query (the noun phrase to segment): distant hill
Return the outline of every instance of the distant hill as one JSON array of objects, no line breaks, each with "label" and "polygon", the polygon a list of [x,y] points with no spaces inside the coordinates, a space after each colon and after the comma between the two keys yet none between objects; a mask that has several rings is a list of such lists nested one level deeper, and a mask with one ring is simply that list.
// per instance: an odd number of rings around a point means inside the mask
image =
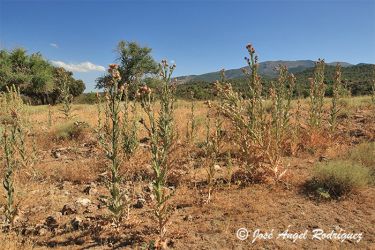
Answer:
[{"label": "distant hill", "polygon": [[[352,65],[341,63],[344,67],[342,69],[342,79],[347,88],[350,90],[353,95],[367,95],[371,93],[372,85],[372,81],[375,80],[375,64],[362,64]],[[177,88],[177,95],[181,98],[190,98],[192,91],[196,99],[210,99],[214,98],[213,87],[213,83],[216,79],[214,74],[219,74],[219,72],[215,72],[193,77],[191,78],[183,84],[179,84]],[[293,72],[293,70],[300,72],[294,72],[297,82],[297,86],[303,95],[307,96],[309,92],[309,84],[308,78],[313,77],[314,71],[314,67],[308,67],[301,71],[298,71],[303,67],[301,64],[289,71]],[[227,76],[229,78],[233,88],[242,93],[244,93],[247,85],[247,81],[241,71],[241,77],[233,77],[233,70],[230,70]],[[329,96],[332,94],[332,86],[336,63],[328,63],[325,68],[325,82],[327,85],[326,95]],[[276,80],[277,75],[274,74],[270,75],[262,75],[263,89],[266,93],[272,80]],[[265,68],[269,68],[270,63],[265,66]],[[204,75],[209,75],[209,78]],[[205,77],[200,78],[201,76],[205,76]],[[303,64],[307,65],[308,63]]]},{"label": "distant hill", "polygon": [[[278,61],[267,61],[259,63],[259,72],[262,76],[273,77],[277,76],[277,71],[276,73],[275,69],[279,64],[286,65],[291,73],[296,73],[301,72],[309,68],[313,68],[315,62],[311,60],[307,60],[285,61],[280,60]],[[186,83],[190,81],[205,81],[212,82],[220,79],[221,75],[220,71],[215,71],[217,72],[212,72],[199,75],[192,75],[176,77],[176,78],[180,84]],[[243,69],[248,67],[244,67],[237,69],[230,69],[225,71],[225,76],[229,79],[243,78]],[[344,62],[333,62],[331,63],[326,63],[329,65],[335,65],[339,63],[344,67],[352,66],[352,64]]]}]

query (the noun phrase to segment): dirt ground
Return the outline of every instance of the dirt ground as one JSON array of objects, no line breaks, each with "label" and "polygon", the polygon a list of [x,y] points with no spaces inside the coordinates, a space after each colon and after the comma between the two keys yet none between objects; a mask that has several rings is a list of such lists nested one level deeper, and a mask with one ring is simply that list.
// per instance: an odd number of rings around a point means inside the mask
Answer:
[{"label": "dirt ground", "polygon": [[[200,148],[180,141],[173,155],[174,162],[168,184],[177,190],[170,203],[175,207],[167,228],[168,248],[175,249],[375,249],[375,187],[371,186],[338,200],[321,201],[310,196],[304,190],[304,185],[311,176],[311,169],[316,162],[334,159],[348,153],[356,144],[366,141],[375,141],[375,114],[373,106],[357,106],[353,104],[350,109],[340,121],[337,137],[320,141],[313,152],[305,150],[294,156],[285,157],[284,161],[290,167],[282,183],[247,183],[241,179],[240,163],[235,160],[231,182],[226,181],[227,171],[223,164],[217,170],[215,183],[211,201],[207,203],[206,171]],[[34,107],[31,118],[37,125],[36,139],[38,159],[36,165],[19,172],[16,177],[16,201],[19,205],[19,211],[15,223],[16,228],[10,234],[0,233],[0,249],[140,249],[157,237],[157,229],[153,214],[153,197],[150,187],[152,176],[147,142],[141,144],[135,156],[128,162],[124,163],[123,174],[126,178],[123,185],[130,191],[130,217],[117,227],[108,220],[109,212],[103,204],[102,194],[107,194],[104,178],[107,174],[106,161],[103,153],[99,148],[92,130],[75,139],[60,140],[54,137],[54,128],[64,121],[57,116],[58,110],[54,108],[53,128],[47,128],[47,107]],[[349,233],[362,233],[362,240],[347,239],[342,242],[337,239],[312,239],[314,230],[322,229],[326,233],[334,232]],[[91,129],[95,127],[95,106],[78,105],[74,108],[78,120],[87,122]],[[180,102],[176,118],[183,134],[189,110],[189,103]],[[200,122],[197,143],[204,137],[204,126],[202,121],[206,111],[203,104],[199,104],[197,115]],[[292,234],[306,232],[306,239],[284,239],[278,234],[287,231]],[[248,238],[240,241],[236,231],[241,228],[247,228]],[[254,237],[258,229],[263,234],[272,232],[269,240]],[[5,204],[5,198],[1,195],[0,204]],[[1,205],[0,212],[5,208]]]}]

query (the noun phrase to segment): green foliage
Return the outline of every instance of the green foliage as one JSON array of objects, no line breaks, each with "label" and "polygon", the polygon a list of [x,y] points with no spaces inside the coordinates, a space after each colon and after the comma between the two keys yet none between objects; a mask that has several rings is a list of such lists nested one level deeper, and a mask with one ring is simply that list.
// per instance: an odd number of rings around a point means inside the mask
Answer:
[{"label": "green foliage", "polygon": [[332,161],[327,163],[321,163],[316,165],[313,171],[313,181],[309,184],[313,191],[315,190],[316,193],[324,197],[331,198],[338,198],[344,195],[347,195],[360,188],[366,187],[371,181],[370,170],[362,165],[353,163],[349,161]]},{"label": "green foliage", "polygon": [[[121,78],[123,83],[131,84],[129,90],[129,96],[132,100],[137,89],[137,85],[132,83],[137,83],[144,75],[153,74],[157,73],[157,65],[151,55],[152,49],[147,47],[142,47],[138,44],[136,42],[120,41],[117,46],[116,50],[118,55],[117,61],[119,61],[119,70]],[[96,88],[100,89],[105,87],[106,83],[111,82],[111,75],[107,74],[96,79]]]},{"label": "green foliage", "polygon": [[89,93],[84,93],[78,96],[74,99],[74,103],[79,104],[95,104],[97,102],[97,98],[96,93],[91,92]]},{"label": "green foliage", "polygon": [[[4,50],[0,50],[0,91],[5,91],[7,86],[9,87],[13,85],[20,89],[21,93],[22,94],[30,98],[35,103],[40,103],[44,104],[49,103],[56,103],[58,100],[60,95],[59,86],[60,81],[58,77],[56,77],[56,67],[52,66],[48,61],[44,59],[40,53],[35,53],[28,56],[26,50],[18,48],[11,51]],[[80,80],[75,80],[72,76],[72,72],[66,72],[69,76],[70,95],[77,96],[83,92],[85,88],[84,83]]]},{"label": "green foliage", "polygon": [[[342,81],[343,87],[340,91],[340,95],[347,96],[350,91],[353,96],[365,95],[371,95],[372,91],[372,82],[375,77],[374,70],[375,65],[367,64],[361,64],[342,68]],[[178,98],[186,99],[190,99],[190,94],[193,90],[196,99],[201,100],[216,99],[215,92],[212,91],[213,82],[207,79],[193,78],[193,79],[182,82],[178,84],[176,94]],[[295,73],[293,70],[289,70],[296,76],[296,85],[300,89],[300,93],[305,97],[309,96],[309,80],[307,79],[314,77],[314,68],[312,67]],[[329,97],[333,96],[333,87],[335,76],[335,66],[329,65],[325,65],[325,79],[326,89],[325,96]],[[236,92],[240,93],[246,98],[246,93],[247,79],[242,75],[236,74],[236,78],[230,79],[232,87]],[[268,75],[262,75],[263,89],[262,95],[266,95],[272,81],[276,80],[275,76],[276,72],[272,76]],[[297,96],[296,90],[293,97]]]}]

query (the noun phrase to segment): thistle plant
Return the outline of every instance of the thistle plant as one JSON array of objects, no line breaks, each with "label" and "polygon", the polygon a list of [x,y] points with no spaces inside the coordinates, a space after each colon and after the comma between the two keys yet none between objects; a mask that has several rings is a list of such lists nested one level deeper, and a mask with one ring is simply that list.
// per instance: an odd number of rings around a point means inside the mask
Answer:
[{"label": "thistle plant", "polygon": [[62,74],[60,85],[60,87],[59,89],[61,93],[62,108],[59,110],[62,112],[65,119],[68,120],[72,117],[72,105],[73,97],[71,93],[70,95],[70,91],[68,77],[63,71],[64,70],[60,70],[58,74]]},{"label": "thistle plant", "polygon": [[212,135],[210,133],[210,119],[208,113],[207,131],[207,139],[205,147],[205,151],[207,162],[207,171],[206,169],[207,177],[208,194],[207,203],[210,202],[214,184],[215,178],[215,174],[216,170],[215,167],[218,162],[218,158],[221,150],[223,139],[223,134],[222,129],[223,121],[218,118],[215,119],[215,129]]},{"label": "thistle plant", "polygon": [[48,118],[47,120],[48,128],[51,128],[52,124],[52,113],[51,106],[52,105],[48,104]]},{"label": "thistle plant", "polygon": [[189,118],[187,124],[186,138],[188,142],[194,142],[194,139],[196,135],[197,129],[197,123],[195,114],[196,104],[194,97],[194,93],[192,91],[191,93],[191,105]]},{"label": "thistle plant", "polygon": [[227,171],[226,175],[227,183],[230,188],[231,185],[232,178],[233,172],[233,168],[232,157],[230,152],[228,152],[226,158],[226,165]]},{"label": "thistle plant", "polygon": [[372,80],[372,86],[371,99],[373,104],[375,104],[375,80]]},{"label": "thistle plant", "polygon": [[10,124],[15,130],[15,145],[18,165],[23,167],[27,167],[29,162],[29,155],[27,151],[27,136],[30,132],[25,105],[21,97],[20,90],[13,85],[13,86],[6,88],[6,91],[3,95],[4,113],[6,118],[5,123],[9,122],[8,123],[8,127]]},{"label": "thistle plant", "polygon": [[124,198],[125,193],[120,189],[121,177],[119,172],[122,161],[123,154],[121,144],[121,119],[120,115],[121,111],[121,103],[124,87],[120,83],[121,79],[117,64],[111,64],[108,71],[111,75],[111,79],[105,87],[105,100],[104,123],[101,117],[102,116],[101,101],[99,95],[97,95],[98,99],[98,127],[97,131],[100,143],[106,154],[106,156],[109,161],[109,168],[111,175],[107,185],[110,195],[108,202],[108,207],[113,216],[116,223],[120,222],[123,216],[124,207],[126,202]]},{"label": "thistle plant", "polygon": [[310,98],[309,123],[311,128],[315,129],[320,128],[323,115],[323,104],[325,93],[326,87],[324,83],[324,74],[325,64],[324,60],[320,59],[315,64],[314,78],[309,78],[310,84]]},{"label": "thistle plant", "polygon": [[290,150],[291,155],[295,156],[299,148],[300,139],[301,133],[301,115],[302,105],[301,88],[297,88],[297,90],[296,111],[294,113],[294,119],[293,128],[290,132],[291,135]]},{"label": "thistle plant", "polygon": [[278,80],[273,82],[270,91],[270,97],[272,105],[271,118],[271,124],[265,127],[268,128],[268,136],[265,136],[266,148],[264,151],[270,164],[270,169],[273,173],[275,178],[278,179],[285,173],[285,170],[281,171],[282,142],[284,141],[287,132],[291,131],[289,124],[291,114],[290,113],[290,107],[293,94],[295,87],[295,82],[296,80],[293,74],[289,74],[286,66],[281,65],[279,68],[279,75]]},{"label": "thistle plant", "polygon": [[175,107],[175,86],[171,81],[171,76],[175,68],[175,65],[169,66],[166,60],[162,60],[160,67],[160,74],[163,84],[161,88],[160,99],[160,109],[157,113],[155,110],[155,102],[150,88],[146,86],[142,86],[139,90],[138,94],[141,99],[141,104],[143,109],[147,115],[149,121],[148,126],[144,121],[143,124],[147,131],[151,141],[151,165],[154,171],[153,190],[156,200],[154,211],[158,224],[159,237],[158,241],[161,245],[163,243],[166,231],[166,225],[172,213],[169,202],[174,192],[174,191],[167,187],[167,180],[171,165],[170,164],[170,155],[174,141],[175,135],[174,120],[173,116]]},{"label": "thistle plant", "polygon": [[3,186],[6,192],[6,196],[7,198],[5,206],[5,215],[4,230],[8,230],[12,226],[14,217],[16,213],[16,209],[14,203],[14,173],[17,166],[16,155],[16,147],[15,149],[16,139],[15,137],[16,133],[16,129],[13,125],[10,130],[5,126],[1,142],[2,142],[3,149],[5,162],[5,171],[3,183]]},{"label": "thistle plant", "polygon": [[336,128],[337,124],[337,117],[338,113],[340,110],[338,106],[338,105],[340,98],[340,93],[342,85],[341,80],[341,66],[337,63],[336,68],[335,75],[333,85],[333,90],[332,103],[331,105],[329,123],[331,132],[334,132]]},{"label": "thistle plant", "polygon": [[122,147],[126,158],[129,160],[136,150],[139,144],[138,137],[138,118],[137,111],[136,98],[132,101],[129,100],[129,86],[127,83],[124,87],[124,106],[122,130]]},{"label": "thistle plant", "polygon": [[1,123],[2,131],[2,138],[1,142],[3,150],[5,167],[5,173],[3,182],[3,186],[6,192],[7,200],[5,208],[5,219],[4,228],[8,229],[12,226],[14,217],[16,213],[16,206],[14,204],[14,173],[20,166],[27,167],[29,158],[26,149],[26,140],[28,131],[26,124],[26,113],[24,107],[23,101],[22,101],[19,89],[13,86],[7,89],[7,92],[2,94],[1,98],[4,112],[4,119]]},{"label": "thistle plant", "polygon": [[226,81],[224,73],[221,82],[217,82],[216,88],[221,99],[221,101],[218,107],[222,114],[230,120],[235,132],[235,142],[239,147],[244,156],[243,158],[247,163],[247,170],[256,175],[260,172],[270,173],[277,179],[281,178],[285,173],[282,169],[281,159],[282,153],[282,143],[285,139],[290,118],[290,105],[295,85],[295,79],[293,75],[289,75],[287,69],[281,65],[279,68],[279,77],[277,81],[273,83],[270,90],[271,108],[271,113],[267,114],[264,107],[262,93],[262,82],[258,73],[258,58],[255,54],[255,50],[251,44],[246,46],[249,53],[249,57],[245,57],[249,70],[243,70],[248,80],[246,92],[241,95],[232,89],[231,84]]}]

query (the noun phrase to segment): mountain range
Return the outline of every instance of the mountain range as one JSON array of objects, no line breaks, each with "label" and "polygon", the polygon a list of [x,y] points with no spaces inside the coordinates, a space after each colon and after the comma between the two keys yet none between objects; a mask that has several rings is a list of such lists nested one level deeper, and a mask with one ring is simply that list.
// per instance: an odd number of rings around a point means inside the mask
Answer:
[{"label": "mountain range", "polygon": [[[314,68],[315,62],[311,60],[303,60],[287,61],[279,60],[277,61],[267,61],[259,63],[259,73],[263,76],[267,76],[272,78],[277,76],[277,73],[275,69],[278,65],[287,65],[289,72],[294,73],[298,73],[310,68]],[[194,75],[182,76],[176,77],[178,83],[181,84],[196,80],[212,82],[220,79],[221,75],[221,71],[215,71],[217,72],[212,72],[199,75]],[[244,77],[243,70],[244,69],[249,67],[241,67],[243,68],[225,70],[225,74],[228,79],[234,79]],[[326,65],[335,65],[338,63],[343,67],[353,66],[352,64],[345,62],[331,62]]]}]

